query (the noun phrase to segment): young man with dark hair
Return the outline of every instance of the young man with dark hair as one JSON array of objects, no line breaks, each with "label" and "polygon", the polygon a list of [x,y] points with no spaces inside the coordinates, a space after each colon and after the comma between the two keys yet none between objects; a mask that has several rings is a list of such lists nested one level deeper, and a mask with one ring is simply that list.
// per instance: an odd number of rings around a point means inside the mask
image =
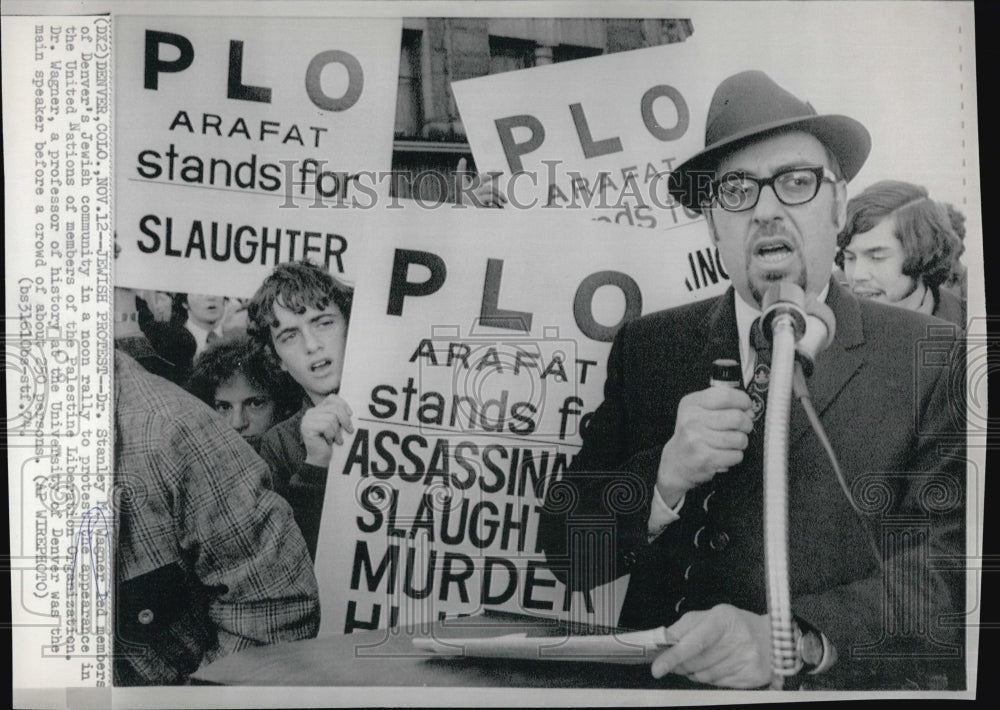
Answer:
[{"label": "young man with dark hair", "polygon": [[965,327],[965,305],[962,300],[941,287],[953,274],[964,247],[953,227],[953,215],[946,205],[930,200],[926,188],[901,181],[885,180],[870,186],[848,202],[847,209],[847,225],[838,237],[837,264],[841,266],[855,295],[936,316]]},{"label": "young man with dark hair", "polygon": [[281,264],[265,279],[248,306],[249,332],[276,358],[281,369],[305,390],[305,402],[298,413],[264,434],[260,454],[271,466],[276,489],[289,499],[311,555],[315,558],[327,473],[333,445],[343,443],[342,431],[353,432],[350,407],[339,395],[343,362],[353,291],[319,266],[304,261]]},{"label": "young man with dark hair", "polygon": [[193,372],[185,388],[221,414],[236,431],[258,451],[263,436],[271,427],[292,415],[301,403],[302,391],[287,375],[276,367],[265,349],[247,336],[237,336],[225,340],[207,349],[195,362]]}]

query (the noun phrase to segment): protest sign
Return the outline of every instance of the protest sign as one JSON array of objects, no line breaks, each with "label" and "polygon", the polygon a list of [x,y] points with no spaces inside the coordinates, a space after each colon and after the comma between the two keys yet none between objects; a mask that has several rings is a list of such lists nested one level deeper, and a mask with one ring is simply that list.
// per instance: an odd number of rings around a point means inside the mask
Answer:
[{"label": "protest sign", "polygon": [[[548,488],[561,477],[580,445],[580,431],[601,400],[607,355],[615,332],[624,322],[648,312],[719,294],[729,283],[710,243],[693,232],[667,242],[654,233],[583,224],[567,229],[565,214],[415,209],[375,214],[366,228],[381,238],[367,239],[358,266],[362,274],[353,303],[341,396],[353,407],[355,433],[335,449],[328,478],[316,564],[325,631],[343,632],[432,621],[489,607],[614,624],[621,595],[609,590],[599,600],[568,594],[553,577],[535,543],[539,508]],[[716,274],[710,285],[691,291],[690,263],[711,262]]]},{"label": "protest sign", "polygon": [[480,173],[500,172],[506,175],[506,194],[515,206],[529,206],[570,211],[598,220],[654,229],[661,232],[700,223],[700,216],[678,205],[667,192],[668,172],[703,146],[704,126],[703,107],[708,104],[714,85],[704,80],[704,74],[690,70],[700,62],[696,46],[684,42],[455,82],[452,86]]},{"label": "protest sign", "polygon": [[[479,173],[497,173],[512,206],[572,212],[581,217],[675,233],[680,228],[706,229],[700,217],[675,204],[667,193],[668,173],[704,147],[706,114],[714,90],[724,78],[749,69],[760,69],[795,95],[810,101],[817,113],[845,114],[860,121],[872,135],[872,153],[847,190],[850,197],[877,180],[904,179],[926,187],[934,198],[955,204],[974,226],[981,223],[974,116],[968,78],[968,44],[949,4],[924,4],[900,21],[897,6],[885,5],[823,10],[794,7],[795,30],[788,33],[789,7],[782,4],[745,6],[710,2],[692,13],[697,30],[683,42],[512,71],[453,83],[452,87]],[[774,31],[781,39],[762,44],[761,37]],[[970,241],[968,259],[975,261],[977,245]]]},{"label": "protest sign", "polygon": [[122,17],[117,28],[117,200],[118,286],[248,297],[277,263],[307,258],[349,277],[355,222],[349,217],[387,197],[395,105],[401,22],[397,19],[358,22],[339,19],[302,21],[276,18]]}]

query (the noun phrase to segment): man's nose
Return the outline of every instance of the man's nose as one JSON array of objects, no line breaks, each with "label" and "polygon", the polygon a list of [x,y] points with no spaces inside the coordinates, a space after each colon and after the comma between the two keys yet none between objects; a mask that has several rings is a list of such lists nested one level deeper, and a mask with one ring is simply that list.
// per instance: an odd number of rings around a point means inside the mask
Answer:
[{"label": "man's nose", "polygon": [[229,420],[230,426],[238,432],[242,432],[249,425],[246,416],[245,411],[242,405],[237,404],[232,409],[229,416]]},{"label": "man's nose", "polygon": [[851,272],[844,271],[851,277],[852,281],[859,282],[868,281],[871,277],[871,269],[868,260],[861,258],[856,259],[851,268]]},{"label": "man's nose", "polygon": [[784,207],[777,196],[773,185],[768,185],[761,188],[757,203],[753,211],[753,217],[756,222],[766,222],[778,217],[782,216]]},{"label": "man's nose", "polygon": [[307,327],[303,329],[303,341],[306,352],[313,352],[321,348],[321,342],[315,337],[312,327]]}]

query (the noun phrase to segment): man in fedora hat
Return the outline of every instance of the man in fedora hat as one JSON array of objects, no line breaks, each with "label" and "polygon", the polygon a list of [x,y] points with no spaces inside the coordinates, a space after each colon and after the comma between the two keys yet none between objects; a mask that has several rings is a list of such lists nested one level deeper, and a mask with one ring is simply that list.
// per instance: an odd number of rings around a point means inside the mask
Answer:
[{"label": "man in fedora hat", "polygon": [[[652,674],[725,687],[759,687],[772,680],[763,521],[762,460],[763,419],[754,420],[752,397],[765,400],[770,346],[757,336],[761,300],[771,283],[796,282],[815,303],[825,302],[836,318],[836,338],[818,357],[808,383],[814,405],[845,476],[849,500],[825,452],[798,405],[791,415],[788,452],[789,578],[800,674],[795,683],[826,687],[965,686],[960,670],[948,675],[947,659],[961,658],[957,617],[964,599],[962,572],[927,562],[930,558],[961,560],[964,543],[964,408],[950,402],[949,382],[963,383],[960,358],[951,366],[954,337],[929,337],[931,318],[855,298],[831,279],[838,234],[845,224],[846,183],[858,173],[870,150],[870,137],[863,125],[846,116],[821,115],[760,72],[749,70],[722,81],[710,104],[704,150],[679,166],[670,179],[671,194],[686,207],[703,214],[733,283],[721,297],[645,316],[620,328],[609,356],[604,400],[583,432],[583,446],[563,482],[550,488],[538,536],[554,571],[573,589],[587,589],[623,574],[631,574],[619,624],[633,629],[663,625],[677,643],[654,660]],[[737,359],[746,389],[709,386],[713,360]],[[934,368],[917,357],[923,347],[939,354]]]}]

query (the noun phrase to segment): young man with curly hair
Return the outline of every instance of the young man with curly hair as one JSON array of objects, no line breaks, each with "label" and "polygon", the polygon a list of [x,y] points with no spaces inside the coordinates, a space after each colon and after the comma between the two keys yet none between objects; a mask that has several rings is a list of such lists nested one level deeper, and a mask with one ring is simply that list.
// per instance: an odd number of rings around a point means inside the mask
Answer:
[{"label": "young man with curly hair", "polygon": [[343,431],[353,432],[350,407],[339,395],[353,290],[319,266],[304,261],[280,264],[263,282],[248,306],[249,333],[276,358],[278,364],[305,392],[304,405],[295,415],[272,428],[263,438],[260,454],[271,465],[276,487],[291,503],[311,555],[315,556],[328,467],[334,445],[343,444]]}]

